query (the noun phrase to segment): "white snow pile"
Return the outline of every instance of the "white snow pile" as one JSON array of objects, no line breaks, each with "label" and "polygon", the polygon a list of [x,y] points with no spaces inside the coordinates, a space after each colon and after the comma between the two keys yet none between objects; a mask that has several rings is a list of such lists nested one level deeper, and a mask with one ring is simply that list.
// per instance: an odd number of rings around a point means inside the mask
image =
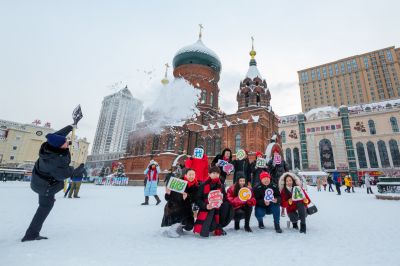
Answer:
[{"label": "white snow pile", "polygon": [[265,229],[259,229],[253,212],[250,222],[253,233],[248,233],[243,230],[243,219],[241,223],[241,230],[235,232],[232,221],[225,229],[228,235],[219,237],[211,236],[207,239],[198,238],[191,232],[186,232],[179,238],[168,238],[164,232],[165,228],[160,227],[165,204],[163,187],[158,187],[158,194],[163,202],[156,207],[154,197],[150,197],[150,206],[140,206],[144,200],[143,187],[120,187],[83,184],[80,190],[80,199],[73,199],[64,198],[61,192],[56,195],[56,202],[42,229],[41,234],[50,238],[46,240],[20,243],[20,240],[29,224],[38,205],[38,198],[26,182],[0,182],[0,212],[1,216],[0,239],[0,265],[25,266],[106,266],[151,265],[158,266],[209,265],[214,264],[234,266],[252,265],[257,266],[273,265],[312,266],[354,266],[399,265],[400,260],[399,247],[400,228],[398,224],[400,218],[399,201],[378,200],[372,195],[366,193],[366,189],[355,188],[355,193],[343,193],[338,197],[335,192],[317,192],[315,187],[309,187],[308,193],[318,209],[318,213],[307,217],[307,234],[303,235],[296,230],[286,227],[287,217],[280,217],[280,223],[284,233],[278,234],[274,232],[272,215],[267,215],[264,219]]},{"label": "white snow pile", "polygon": [[185,80],[182,78],[177,78],[166,85],[156,84],[150,90],[155,94],[145,111],[145,118],[144,122],[148,122],[146,129],[154,133],[158,133],[166,126],[181,126],[183,121],[194,117],[200,113],[196,105],[200,96],[200,91],[191,85]]}]

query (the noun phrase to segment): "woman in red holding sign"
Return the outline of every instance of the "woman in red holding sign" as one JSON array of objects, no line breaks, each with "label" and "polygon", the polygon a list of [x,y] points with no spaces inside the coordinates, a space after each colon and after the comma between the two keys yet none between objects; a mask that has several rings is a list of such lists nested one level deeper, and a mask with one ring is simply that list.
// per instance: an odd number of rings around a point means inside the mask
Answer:
[{"label": "woman in red holding sign", "polygon": [[226,194],[225,189],[219,178],[220,169],[215,166],[210,168],[209,173],[209,177],[200,186],[195,201],[199,208],[199,212],[194,227],[194,233],[197,233],[204,237],[208,237],[211,231],[215,233],[213,234],[217,236],[226,235],[226,232],[222,229],[229,224],[233,217],[233,208],[226,200]]},{"label": "woman in red holding sign", "polygon": [[[185,162],[185,168],[191,168],[195,170],[197,179],[200,183],[206,180],[208,176],[208,158],[206,154],[204,152],[204,148],[203,146],[199,146],[199,147],[195,149],[195,154],[192,156],[188,156],[188,158]],[[197,155],[200,153],[201,157]]]},{"label": "woman in red holding sign", "polygon": [[[298,229],[298,220],[300,220],[300,233],[306,233],[306,226],[307,206],[311,201],[307,194],[303,188],[301,188],[301,182],[299,178],[295,175],[291,173],[284,173],[279,180],[279,184],[281,193],[281,206],[286,208],[288,216],[290,220],[293,224],[293,228]],[[292,193],[295,193],[294,197]]]},{"label": "woman in red holding sign", "polygon": [[243,172],[237,173],[238,178],[236,183],[230,186],[227,192],[227,198],[230,203],[234,209],[234,220],[235,222],[234,227],[235,231],[240,229],[240,220],[243,219],[245,220],[245,224],[244,228],[246,232],[252,232],[252,231],[249,225],[252,211],[253,207],[257,203],[252,192],[249,188],[246,187],[246,179]]},{"label": "woman in red holding sign", "polygon": [[183,233],[183,229],[189,231],[193,229],[194,224],[194,220],[192,208],[194,201],[198,188],[198,183],[194,169],[188,169],[184,177],[184,179],[187,183],[186,187],[183,193],[176,192],[166,188],[165,199],[167,201],[166,205],[164,209],[164,215],[162,221],[161,227],[166,227],[170,226],[168,233],[168,237],[179,237]]}]

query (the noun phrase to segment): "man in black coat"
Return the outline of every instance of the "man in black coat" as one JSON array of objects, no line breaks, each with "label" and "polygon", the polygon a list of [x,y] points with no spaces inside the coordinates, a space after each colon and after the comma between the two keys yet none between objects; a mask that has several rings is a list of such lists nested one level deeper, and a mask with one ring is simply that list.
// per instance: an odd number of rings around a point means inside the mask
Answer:
[{"label": "man in black coat", "polygon": [[329,192],[334,192],[333,188],[332,187],[333,183],[334,184],[333,178],[332,180],[332,175],[330,174],[327,179],[327,182],[329,186]]},{"label": "man in black coat", "polygon": [[[283,173],[288,172],[289,172],[289,168],[288,165],[283,158],[278,154],[274,154],[274,156],[268,163],[268,169],[270,176],[271,174],[272,182],[278,186],[279,180]],[[277,161],[275,158],[276,155],[279,159]]]},{"label": "man in black coat", "polygon": [[246,156],[244,159],[240,160],[235,159],[235,160],[232,161],[232,165],[234,166],[234,170],[233,183],[236,183],[238,179],[238,173],[242,172],[245,176],[246,180],[246,185],[250,183],[251,181],[251,174],[252,172],[251,165],[246,152]]},{"label": "man in black coat", "polygon": [[54,205],[55,199],[55,194],[62,190],[64,186],[64,180],[72,176],[73,171],[73,167],[69,165],[71,161],[71,155],[68,147],[70,144],[66,137],[72,130],[74,128],[70,125],[54,133],[46,134],[47,141],[42,144],[39,153],[39,158],[36,162],[32,172],[31,189],[38,194],[39,202],[39,206],[21,242],[36,240],[47,239],[47,237],[40,236],[40,231],[44,222]]},{"label": "man in black coat", "polygon": [[[268,172],[262,172],[260,175],[260,181],[262,182],[253,189],[255,199],[256,199],[255,215],[258,221],[260,229],[264,229],[263,216],[272,214],[273,215],[275,231],[278,233],[282,233],[280,226],[280,208],[281,198],[279,190],[278,185],[271,182],[271,177]],[[267,189],[271,189],[273,198],[272,200],[265,200],[266,192]]]},{"label": "man in black coat", "polygon": [[268,170],[267,165],[261,167],[257,166],[257,159],[263,159],[263,155],[261,152],[257,151],[256,154],[256,159],[252,162],[250,166],[252,174],[251,181],[251,185],[253,188],[260,184],[260,174],[263,172],[267,172]]}]

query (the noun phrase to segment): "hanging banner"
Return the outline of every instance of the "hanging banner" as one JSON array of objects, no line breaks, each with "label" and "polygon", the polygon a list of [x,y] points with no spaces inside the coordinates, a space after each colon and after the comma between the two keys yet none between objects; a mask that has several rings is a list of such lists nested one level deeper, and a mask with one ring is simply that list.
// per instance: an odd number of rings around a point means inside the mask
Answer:
[{"label": "hanging banner", "polygon": [[252,193],[250,189],[246,187],[244,187],[240,189],[238,193],[238,196],[241,201],[244,202],[248,201],[252,197]]},{"label": "hanging banner", "polygon": [[127,186],[129,181],[129,178],[127,177],[99,177],[95,179],[94,183],[97,185],[104,185],[123,186]]}]

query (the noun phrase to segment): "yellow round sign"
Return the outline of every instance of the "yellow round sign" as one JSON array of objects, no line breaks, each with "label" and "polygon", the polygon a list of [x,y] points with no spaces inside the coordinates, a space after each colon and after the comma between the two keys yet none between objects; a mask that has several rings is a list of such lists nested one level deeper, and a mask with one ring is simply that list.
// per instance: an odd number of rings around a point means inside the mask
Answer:
[{"label": "yellow round sign", "polygon": [[246,187],[244,187],[239,190],[238,195],[239,199],[244,202],[250,199],[251,199],[252,195],[252,193],[250,189]]}]

